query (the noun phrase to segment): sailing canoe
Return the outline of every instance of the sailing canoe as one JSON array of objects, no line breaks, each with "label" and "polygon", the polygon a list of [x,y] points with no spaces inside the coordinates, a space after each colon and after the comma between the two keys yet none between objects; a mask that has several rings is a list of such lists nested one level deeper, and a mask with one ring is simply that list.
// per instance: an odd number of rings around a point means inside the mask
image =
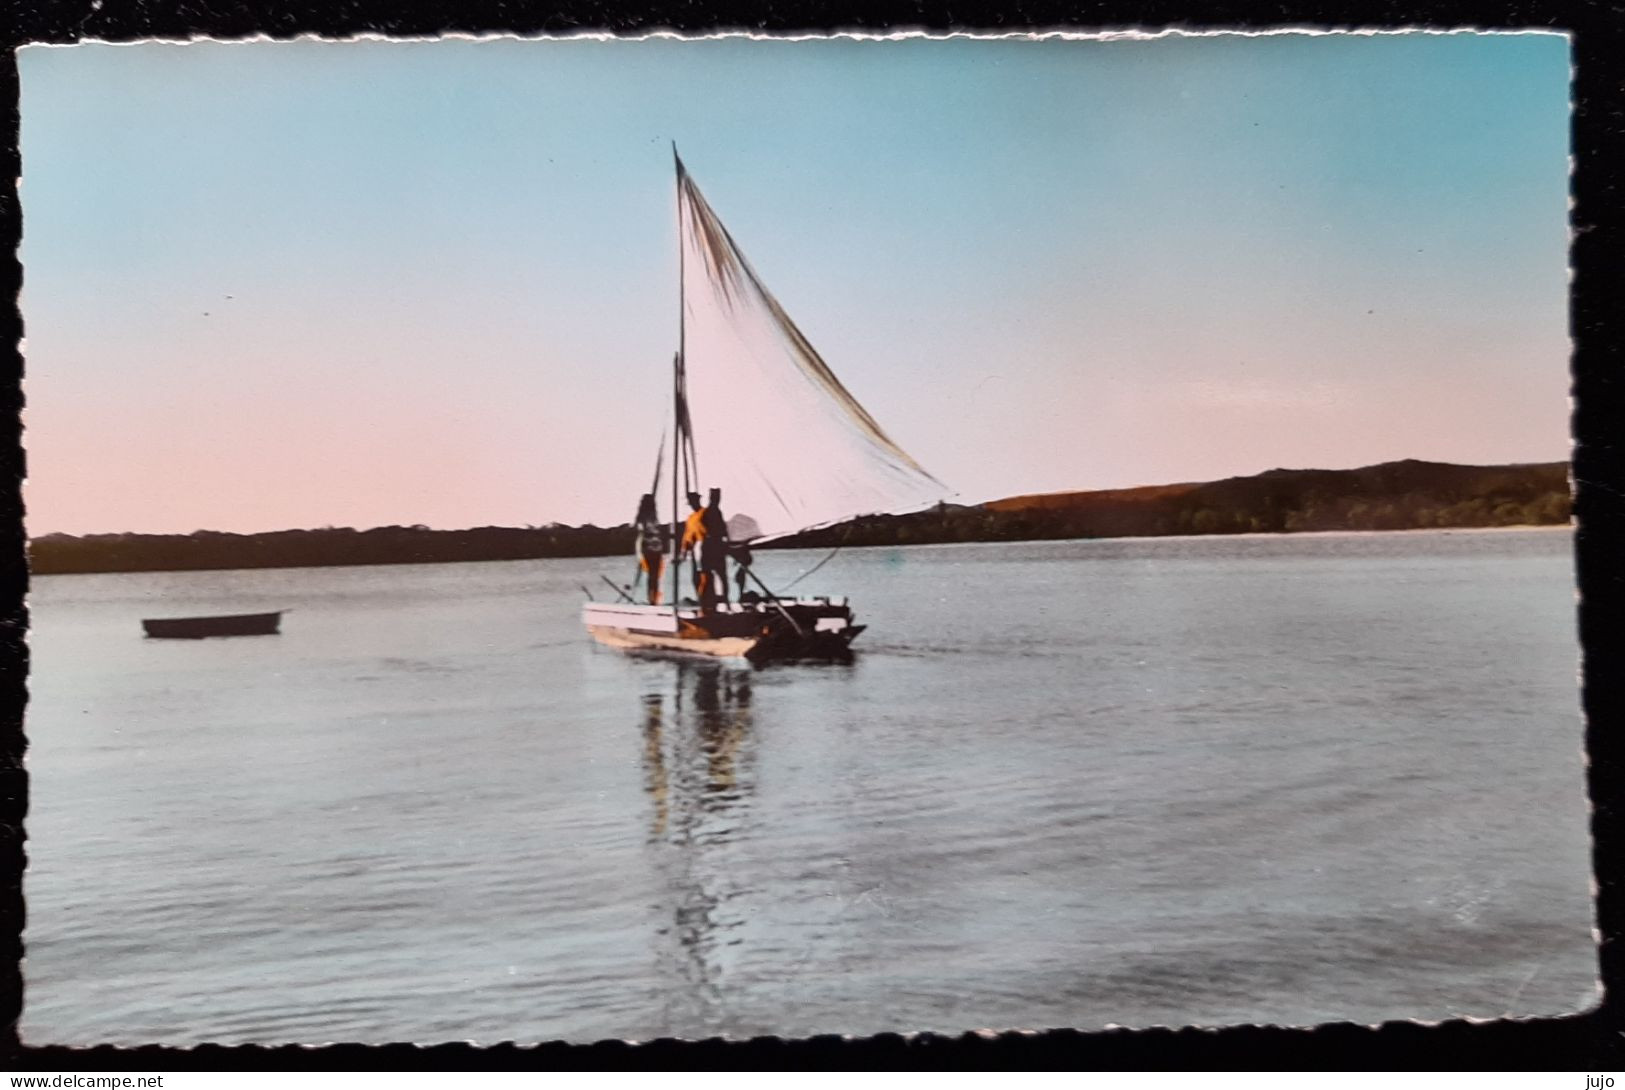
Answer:
[{"label": "sailing canoe", "polygon": [[262,613],[154,619],[144,619],[142,623],[146,636],[153,638],[187,639],[278,634],[282,611]]},{"label": "sailing canoe", "polygon": [[[757,544],[864,515],[919,509],[943,500],[948,490],[888,436],[822,359],[760,279],[685,169],[674,148],[678,222],[678,350],[673,358],[669,493],[661,497],[667,447],[663,434],[652,485],[639,509],[640,542],[652,508],[670,552],[668,606],[591,602],[583,610],[584,625],[599,643],[624,650],[743,658],[757,664],[772,660],[844,660],[863,626],[855,624],[846,599],[782,597],[745,565],[736,570],[762,590],[735,604],[676,601],[686,586],[682,571],[705,558],[681,550],[688,514],[681,499],[709,492],[712,505],[702,512],[722,517],[726,529],[706,527],[732,545]],[[705,436],[707,474],[701,474],[696,434]],[[727,560],[710,572],[726,589]],[[657,518],[660,499],[668,500],[667,519]]]}]

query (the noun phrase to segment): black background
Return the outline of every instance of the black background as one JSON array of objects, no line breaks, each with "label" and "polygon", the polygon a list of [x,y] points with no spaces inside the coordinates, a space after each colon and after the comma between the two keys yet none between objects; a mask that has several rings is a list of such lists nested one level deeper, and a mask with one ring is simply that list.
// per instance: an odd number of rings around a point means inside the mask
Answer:
[{"label": "black background", "polygon": [[[1616,993],[1621,976],[1622,769],[1620,635],[1625,616],[1625,487],[1620,446],[1625,439],[1621,328],[1625,323],[1625,171],[1620,150],[1625,143],[1625,7],[1607,3],[1228,3],[1016,0],[1012,3],[776,0],[751,6],[736,0],[556,0],[552,3],[433,0],[334,0],[330,2],[34,3],[0,0],[0,148],[0,254],[0,489],[0,1070],[460,1069],[653,1068],[1023,1069],[1614,1069],[1625,1067],[1625,1022]],[[1303,1030],[1248,1026],[1222,1030],[1074,1031],[954,1038],[887,1034],[865,1039],[602,1043],[594,1045],[272,1048],[207,1046],[194,1049],[29,1048],[18,1043],[15,1026],[22,1002],[23,867],[27,782],[22,766],[26,693],[26,564],[21,514],[21,317],[15,302],[23,271],[15,258],[22,225],[14,180],[19,176],[16,46],[29,42],[128,41],[152,37],[422,36],[454,31],[537,35],[582,30],[635,33],[653,30],[793,32],[912,29],[973,30],[1164,28],[1209,29],[1309,26],[1320,28],[1556,28],[1573,35],[1575,71],[1573,213],[1574,457],[1581,626],[1602,970],[1608,996],[1596,1011],[1563,1019],[1484,1023],[1329,1025]]]}]

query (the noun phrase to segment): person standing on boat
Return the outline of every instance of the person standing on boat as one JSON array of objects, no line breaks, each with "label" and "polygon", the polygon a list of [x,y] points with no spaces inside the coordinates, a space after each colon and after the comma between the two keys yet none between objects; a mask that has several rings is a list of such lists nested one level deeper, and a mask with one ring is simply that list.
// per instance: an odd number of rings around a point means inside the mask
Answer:
[{"label": "person standing on boat", "polygon": [[658,606],[661,602],[661,580],[665,565],[668,531],[659,518],[653,494],[644,494],[641,498],[635,522],[636,534],[636,552],[639,562],[640,576],[647,579],[647,599],[649,604]]},{"label": "person standing on boat", "polygon": [[696,554],[705,535],[704,512],[699,493],[689,492],[686,497],[692,511],[686,520],[679,548],[679,560],[691,563],[693,580],[696,596],[704,603],[706,585],[705,574]]},{"label": "person standing on boat", "polygon": [[730,603],[727,564],[729,550],[728,531],[725,518],[721,508],[721,489],[711,488],[709,494],[709,502],[701,513],[703,533],[700,543],[700,567],[706,578],[705,588],[713,598],[719,596],[724,604]]},{"label": "person standing on boat", "polygon": [[720,506],[720,489],[712,488],[710,492],[710,503],[702,506],[699,493],[689,493],[688,497],[692,512],[687,520],[681,546],[683,557],[692,557],[696,591],[703,611],[711,609],[719,595],[725,604],[729,600],[726,569],[727,549],[727,528]]}]

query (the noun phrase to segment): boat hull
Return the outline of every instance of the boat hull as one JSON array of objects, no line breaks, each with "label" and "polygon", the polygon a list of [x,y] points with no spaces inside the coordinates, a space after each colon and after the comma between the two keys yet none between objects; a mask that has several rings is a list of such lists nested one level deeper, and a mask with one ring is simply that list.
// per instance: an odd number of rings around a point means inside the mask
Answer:
[{"label": "boat hull", "polygon": [[853,624],[851,610],[842,599],[796,599],[770,603],[724,606],[708,613],[688,606],[676,611],[670,607],[592,603],[583,608],[583,620],[590,635],[601,644],[628,652],[741,659],[757,663],[773,661],[843,661],[851,658],[851,643],[865,626]]},{"label": "boat hull", "polygon": [[142,624],[146,636],[152,638],[177,639],[197,639],[220,637],[266,635],[278,634],[282,611],[268,613],[157,619],[143,619]]}]

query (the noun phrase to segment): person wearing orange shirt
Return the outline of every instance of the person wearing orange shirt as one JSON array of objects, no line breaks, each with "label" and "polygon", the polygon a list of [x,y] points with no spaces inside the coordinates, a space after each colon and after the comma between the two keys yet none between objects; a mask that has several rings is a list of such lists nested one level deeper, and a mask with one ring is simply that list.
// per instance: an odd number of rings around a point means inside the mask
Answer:
[{"label": "person wearing orange shirt", "polygon": [[711,610],[719,594],[725,604],[729,599],[726,567],[727,555],[727,527],[720,506],[720,489],[712,488],[709,504],[701,506],[699,493],[689,493],[688,498],[692,511],[686,521],[681,546],[683,556],[691,559],[694,567],[695,586],[702,610]]},{"label": "person wearing orange shirt", "polygon": [[692,562],[693,569],[693,578],[696,595],[704,602],[706,587],[704,572],[699,562],[697,553],[705,537],[704,512],[699,493],[691,492],[686,495],[691,511],[685,522],[679,550],[679,559]]}]

